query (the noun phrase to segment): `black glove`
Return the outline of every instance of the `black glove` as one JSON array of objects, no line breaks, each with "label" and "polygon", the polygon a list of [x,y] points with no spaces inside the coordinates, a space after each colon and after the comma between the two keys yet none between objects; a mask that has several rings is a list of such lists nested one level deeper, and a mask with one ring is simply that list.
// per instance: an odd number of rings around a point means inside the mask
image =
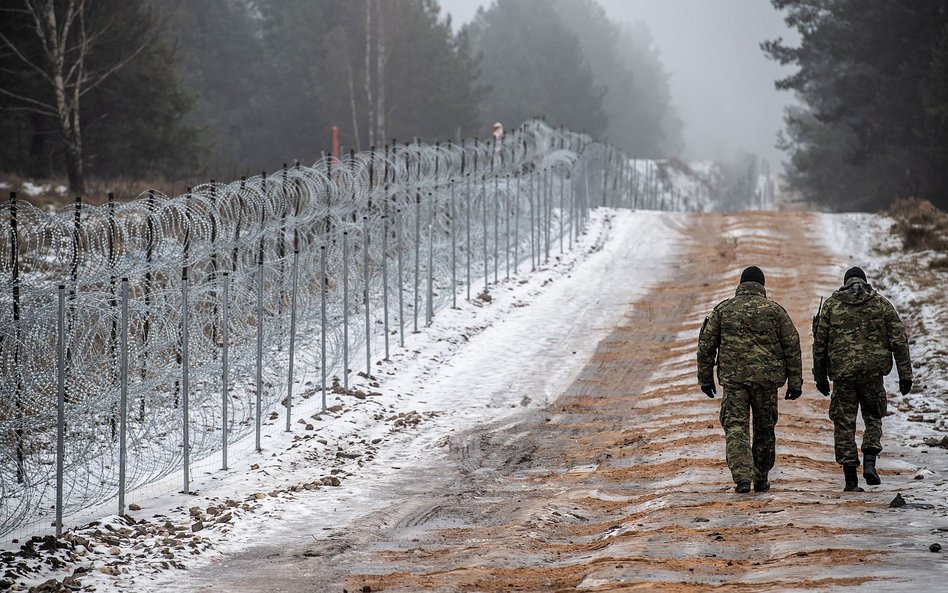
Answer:
[{"label": "black glove", "polygon": [[825,396],[829,396],[831,392],[830,385],[828,380],[824,379],[816,382],[816,388],[821,394]]},{"label": "black glove", "polygon": [[701,390],[710,398],[714,398],[716,391],[715,384],[709,384],[701,385]]},{"label": "black glove", "polygon": [[800,389],[788,388],[785,397],[786,400],[795,400],[799,398],[802,394],[802,390]]},{"label": "black glove", "polygon": [[899,380],[899,390],[902,395],[906,395],[910,393],[912,389],[913,383],[912,379]]}]

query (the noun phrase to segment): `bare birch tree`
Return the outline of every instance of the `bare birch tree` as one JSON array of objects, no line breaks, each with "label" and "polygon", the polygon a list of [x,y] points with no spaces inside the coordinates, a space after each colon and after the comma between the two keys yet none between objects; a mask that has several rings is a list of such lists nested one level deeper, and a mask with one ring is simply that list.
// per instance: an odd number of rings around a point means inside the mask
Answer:
[{"label": "bare birch tree", "polygon": [[0,57],[11,57],[21,62],[43,82],[43,93],[32,96],[21,93],[18,89],[0,87],[0,93],[16,101],[15,109],[55,118],[64,144],[66,166],[70,189],[75,192],[84,192],[83,151],[81,115],[80,107],[82,98],[124,67],[143,51],[154,38],[158,28],[152,26],[152,34],[112,62],[92,72],[87,66],[88,58],[113,27],[115,21],[105,18],[90,29],[88,17],[89,0],[23,0],[22,7],[2,11],[26,17],[41,48],[37,55],[32,55],[26,47],[27,43],[18,43],[0,32],[0,47],[4,50]]},{"label": "bare birch tree", "polygon": [[374,106],[372,78],[373,70],[371,66],[372,50],[372,10],[373,0],[365,0],[365,13],[364,26],[365,30],[364,83],[364,91],[366,96],[367,114],[368,141],[370,146],[375,146],[376,124],[374,113],[375,105]]},{"label": "bare birch tree", "polygon": [[365,0],[364,28],[365,32],[364,76],[364,90],[366,102],[368,140],[370,146],[378,146],[385,142],[386,134],[385,71],[387,60],[385,44],[385,34],[384,7],[380,0]]},{"label": "bare birch tree", "polygon": [[349,90],[350,108],[352,119],[353,132],[357,151],[361,151],[360,137],[358,123],[358,116],[353,71],[351,61],[347,61]]},{"label": "bare birch tree", "polygon": [[375,108],[375,118],[376,134],[379,144],[384,143],[387,136],[386,123],[385,80],[385,71],[388,57],[386,52],[384,10],[380,0],[375,0],[377,7],[377,27],[378,31],[376,37],[376,92],[377,102]]}]

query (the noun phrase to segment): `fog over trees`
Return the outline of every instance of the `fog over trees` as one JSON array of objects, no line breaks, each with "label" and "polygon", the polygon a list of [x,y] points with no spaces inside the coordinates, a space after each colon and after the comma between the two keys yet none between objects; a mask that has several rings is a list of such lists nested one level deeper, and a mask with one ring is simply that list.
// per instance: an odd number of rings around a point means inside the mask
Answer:
[{"label": "fog over trees", "polygon": [[774,7],[785,12],[787,23],[801,32],[802,42],[799,46],[787,45],[780,39],[764,42],[763,49],[775,60],[798,67],[794,74],[777,82],[778,88],[796,93],[805,107],[788,111],[782,145],[790,154],[789,182],[809,200],[840,210],[883,208],[898,196],[924,197],[943,207],[948,206],[948,5],[942,0],[889,0],[885,2],[865,2],[858,0],[772,0]]},{"label": "fog over trees", "polygon": [[[670,77],[646,24],[634,24],[635,3],[604,9],[599,0],[495,0],[483,4],[470,21],[457,28],[436,0],[0,0],[0,173],[28,178],[67,178],[73,192],[82,193],[86,177],[178,180],[213,177],[223,179],[274,169],[294,159],[312,162],[330,147],[330,130],[336,126],[345,149],[381,148],[393,141],[446,141],[461,137],[487,137],[495,120],[511,128],[534,116],[609,140],[637,158],[669,158],[683,153],[682,124],[672,102]],[[763,54],[796,71],[775,83],[800,101],[786,113],[784,134],[774,140],[785,150],[787,183],[807,200],[837,209],[874,209],[900,196],[921,196],[944,205],[948,195],[948,8],[942,0],[897,0],[867,3],[856,0],[772,0],[774,12],[784,17],[794,41],[760,39]],[[740,187],[756,185],[759,157],[744,151],[725,162],[724,171],[740,171]],[[686,44],[695,32],[692,22],[680,37]]]},{"label": "fog over trees", "polygon": [[[81,192],[84,176],[166,177],[173,180],[198,175],[226,177],[277,167],[294,158],[310,162],[330,147],[330,128],[337,126],[346,149],[381,148],[393,139],[433,141],[487,135],[494,120],[512,127],[535,115],[606,138],[642,157],[671,155],[681,145],[664,72],[645,30],[622,28],[608,20],[595,0],[500,0],[457,33],[436,0],[193,0],[173,2],[157,0],[0,0],[0,57],[0,106],[2,110],[0,160],[3,171],[29,177],[69,176],[72,189]],[[61,44],[47,47],[32,12],[56,16]],[[56,67],[65,68],[63,93],[74,102],[57,108]],[[58,62],[49,52],[59,47],[67,58]]]},{"label": "fog over trees", "polygon": [[640,21],[634,25],[621,25],[611,21],[600,4],[594,0],[552,0],[553,7],[571,32],[575,34],[593,73],[594,83],[604,88],[603,107],[607,117],[607,126],[603,134],[608,140],[638,157],[662,158],[679,154],[682,148],[681,123],[672,105],[672,98],[667,74],[646,24]]}]

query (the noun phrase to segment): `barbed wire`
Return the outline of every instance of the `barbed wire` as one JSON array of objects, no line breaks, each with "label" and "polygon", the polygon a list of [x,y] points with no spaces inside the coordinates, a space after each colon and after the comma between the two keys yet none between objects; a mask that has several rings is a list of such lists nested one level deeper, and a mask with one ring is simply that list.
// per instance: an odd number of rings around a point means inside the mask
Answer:
[{"label": "barbed wire", "polygon": [[[181,471],[186,492],[194,463],[220,455],[226,468],[227,449],[254,436],[259,450],[261,426],[274,410],[294,405],[293,398],[323,397],[334,375],[348,388],[350,369],[365,365],[365,375],[410,333],[426,325],[440,308],[488,290],[492,283],[542,265],[552,250],[572,247],[591,205],[630,205],[649,189],[621,151],[535,119],[497,143],[404,144],[333,158],[233,182],[202,184],[175,198],[151,191],[130,202],[90,206],[80,202],[51,213],[12,199],[0,209],[0,319],[0,535],[30,526],[61,525],[61,516],[102,503],[135,489]],[[299,393],[303,375],[320,378],[318,387]]]}]

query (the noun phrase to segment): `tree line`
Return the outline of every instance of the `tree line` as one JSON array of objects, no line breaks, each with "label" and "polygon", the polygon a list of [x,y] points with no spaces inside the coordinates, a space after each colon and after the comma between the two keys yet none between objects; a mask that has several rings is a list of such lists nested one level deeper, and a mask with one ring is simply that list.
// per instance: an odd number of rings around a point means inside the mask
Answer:
[{"label": "tree line", "polygon": [[942,0],[771,0],[775,8],[784,12],[786,24],[800,32],[801,44],[792,46],[779,39],[761,44],[766,54],[781,63],[797,66],[795,73],[777,82],[777,88],[794,92],[803,105],[787,110],[780,144],[789,154],[788,180],[807,199],[837,210],[870,210],[885,207],[898,197],[921,197],[948,209],[948,4]]},{"label": "tree line", "polygon": [[487,137],[495,120],[511,128],[536,115],[545,115],[551,122],[607,138],[639,157],[668,156],[681,149],[680,124],[670,105],[669,81],[645,27],[625,28],[611,22],[595,0],[496,0],[457,32],[436,0],[0,0],[0,171],[28,177],[68,177],[71,190],[82,193],[86,177],[182,178],[199,175],[223,178],[272,169],[293,158],[314,162],[329,147],[330,129],[337,126],[343,146],[360,151],[395,141],[444,141],[462,137]]}]

